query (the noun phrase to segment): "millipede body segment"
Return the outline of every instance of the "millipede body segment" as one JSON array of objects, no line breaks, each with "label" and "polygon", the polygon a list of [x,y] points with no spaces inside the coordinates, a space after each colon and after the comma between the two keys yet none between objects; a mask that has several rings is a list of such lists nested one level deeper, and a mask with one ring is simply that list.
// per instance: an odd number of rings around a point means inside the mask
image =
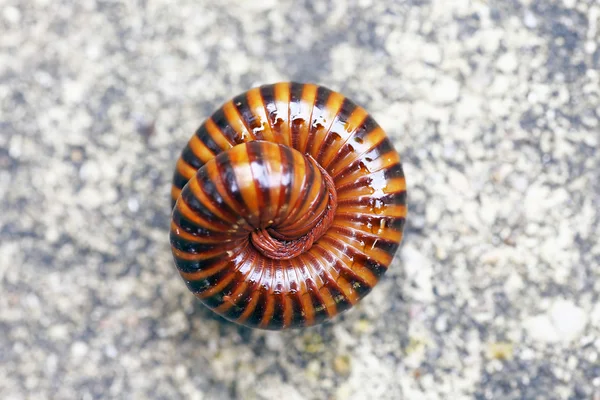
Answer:
[{"label": "millipede body segment", "polygon": [[406,182],[398,154],[382,129],[365,110],[340,94],[314,84],[278,83],[252,89],[228,101],[200,126],[187,144],[177,162],[171,194],[173,208],[170,238],[175,263],[188,288],[208,307],[229,320],[251,327],[273,330],[313,325],[331,318],[355,304],[373,288],[389,266],[402,238],[406,212]]}]

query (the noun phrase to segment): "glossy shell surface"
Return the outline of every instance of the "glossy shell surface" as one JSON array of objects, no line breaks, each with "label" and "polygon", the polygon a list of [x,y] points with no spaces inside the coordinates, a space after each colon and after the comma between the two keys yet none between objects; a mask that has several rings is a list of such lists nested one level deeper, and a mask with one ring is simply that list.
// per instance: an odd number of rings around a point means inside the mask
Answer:
[{"label": "glossy shell surface", "polygon": [[[386,271],[401,241],[406,214],[406,182],[398,154],[382,129],[366,111],[339,93],[313,84],[279,83],[252,89],[228,101],[201,125],[189,141],[177,162],[171,194],[173,205],[170,239],[176,265],[187,286],[205,305],[229,320],[251,327],[273,330],[313,325],[331,318],[355,304],[371,290]],[[299,240],[321,224],[328,210],[334,214],[324,233],[306,250],[288,259],[271,257],[258,250],[251,237],[258,230],[266,231],[285,247]],[[328,174],[335,187],[337,207],[333,204],[324,174]]]}]

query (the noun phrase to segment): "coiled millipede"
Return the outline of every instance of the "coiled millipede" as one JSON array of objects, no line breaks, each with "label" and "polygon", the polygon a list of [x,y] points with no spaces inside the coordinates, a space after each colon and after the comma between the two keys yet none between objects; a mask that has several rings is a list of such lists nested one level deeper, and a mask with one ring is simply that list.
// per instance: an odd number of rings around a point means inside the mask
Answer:
[{"label": "coiled millipede", "polygon": [[406,185],[400,157],[382,129],[366,111],[342,95],[321,86],[295,83],[278,83],[254,88],[229,100],[200,126],[187,144],[177,162],[171,194],[173,205],[170,238],[175,263],[188,288],[208,307],[227,319],[250,327],[274,330],[318,324],[351,307],[368,293],[386,271],[402,239],[406,212]]}]

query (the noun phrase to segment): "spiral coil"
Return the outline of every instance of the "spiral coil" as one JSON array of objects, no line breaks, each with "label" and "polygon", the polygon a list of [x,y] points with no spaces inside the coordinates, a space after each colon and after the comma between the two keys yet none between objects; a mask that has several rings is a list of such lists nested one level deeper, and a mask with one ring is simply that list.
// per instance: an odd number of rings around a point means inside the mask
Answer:
[{"label": "spiral coil", "polygon": [[402,238],[406,212],[406,184],[399,156],[383,131],[367,112],[340,94],[323,87],[310,84],[278,83],[249,90],[226,103],[201,125],[189,141],[177,162],[171,194],[173,205],[170,240],[176,265],[188,288],[207,306],[229,320],[255,328],[274,329],[314,325],[334,316],[354,305],[372,289],[389,266]]}]

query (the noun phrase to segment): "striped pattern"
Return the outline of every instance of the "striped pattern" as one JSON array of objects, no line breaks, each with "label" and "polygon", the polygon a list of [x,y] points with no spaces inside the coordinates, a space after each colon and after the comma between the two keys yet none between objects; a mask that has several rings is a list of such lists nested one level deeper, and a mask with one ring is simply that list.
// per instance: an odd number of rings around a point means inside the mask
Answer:
[{"label": "striped pattern", "polygon": [[[279,83],[255,88],[234,98],[225,104],[201,125],[185,147],[177,164],[172,187],[173,214],[170,237],[175,262],[189,289],[206,305],[229,320],[252,327],[267,329],[278,329],[314,325],[334,316],[354,305],[372,289],[389,266],[401,240],[406,213],[406,183],[398,154],[384,132],[366,111],[338,93],[313,84]],[[316,225],[327,208],[329,199],[321,171],[314,164],[315,160],[334,180],[338,203],[334,219],[326,233],[307,251],[289,260],[274,260],[258,252],[249,239],[254,230],[267,228],[280,240],[292,240],[300,238]]]}]

